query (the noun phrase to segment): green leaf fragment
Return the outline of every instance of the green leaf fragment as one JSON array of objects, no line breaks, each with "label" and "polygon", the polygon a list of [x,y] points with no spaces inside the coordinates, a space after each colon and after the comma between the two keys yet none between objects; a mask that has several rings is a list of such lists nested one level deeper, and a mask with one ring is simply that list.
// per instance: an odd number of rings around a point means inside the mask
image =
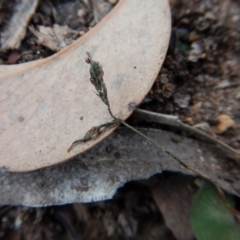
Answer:
[{"label": "green leaf fragment", "polygon": [[[240,239],[240,225],[236,221],[233,214],[229,210],[224,204],[220,198],[216,190],[212,185],[206,184],[199,191],[194,198],[191,208],[190,213],[190,219],[191,225],[197,239],[198,240],[236,240]],[[228,196],[227,200],[230,205],[233,206],[233,199]]]}]

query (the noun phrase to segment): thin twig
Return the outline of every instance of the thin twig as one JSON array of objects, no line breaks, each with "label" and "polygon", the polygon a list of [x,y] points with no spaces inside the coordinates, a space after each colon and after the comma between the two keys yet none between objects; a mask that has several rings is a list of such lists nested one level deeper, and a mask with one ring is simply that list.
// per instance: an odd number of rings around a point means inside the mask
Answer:
[{"label": "thin twig", "polygon": [[146,139],[154,145],[161,150],[165,152],[177,161],[183,165],[184,164],[179,158],[169,151],[164,147],[160,145],[156,142],[149,138],[144,134],[140,132],[133,127],[131,126],[123,120],[120,119],[121,123],[135,132],[138,133],[138,134]]},{"label": "thin twig", "polygon": [[164,114],[157,113],[141,109],[136,109],[133,114],[136,117],[145,120],[145,121],[158,123],[177,128],[177,129],[184,130],[192,134],[196,137],[202,140],[203,139],[207,141],[215,144],[221,146],[223,150],[225,150],[234,156],[236,156],[240,157],[240,152],[221,141],[216,139],[200,130],[183,123],[178,117]]}]

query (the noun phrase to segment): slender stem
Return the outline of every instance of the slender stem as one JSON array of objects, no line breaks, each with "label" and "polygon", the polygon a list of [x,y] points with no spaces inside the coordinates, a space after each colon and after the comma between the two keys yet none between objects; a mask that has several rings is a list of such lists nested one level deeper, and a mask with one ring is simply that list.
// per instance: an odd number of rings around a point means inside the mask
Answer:
[{"label": "slender stem", "polygon": [[211,136],[200,130],[186,124],[181,121],[178,117],[149,111],[141,109],[136,109],[133,114],[138,118],[143,119],[150,122],[155,122],[176,128],[182,130],[189,132],[198,138],[201,139],[208,141],[220,146],[226,151],[230,153],[231,155],[236,156],[237,154],[238,158],[240,156],[240,152],[221,141]]},{"label": "slender stem", "polygon": [[195,173],[207,181],[215,186],[220,197],[223,202],[228,209],[236,216],[240,219],[240,213],[235,209],[231,206],[229,205],[226,199],[225,195],[218,182],[214,180],[205,174],[189,166],[185,163],[179,158],[173,154],[164,147],[160,145],[156,142],[149,138],[144,134],[140,132],[127,123],[123,120],[119,119],[121,123],[133,131],[137,133],[141,136],[146,139],[156,147],[161,150],[165,152],[178,162],[179,164]]}]

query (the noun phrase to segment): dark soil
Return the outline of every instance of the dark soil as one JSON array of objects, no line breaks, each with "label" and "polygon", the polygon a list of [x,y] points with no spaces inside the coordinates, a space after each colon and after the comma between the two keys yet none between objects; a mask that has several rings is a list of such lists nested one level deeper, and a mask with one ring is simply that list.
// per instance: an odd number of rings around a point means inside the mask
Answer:
[{"label": "dark soil", "polygon": [[238,149],[240,148],[240,122],[236,121],[240,116],[240,106],[239,108],[240,93],[239,79],[240,73],[239,69],[240,37],[240,32],[239,28],[240,20],[239,16],[240,2],[236,1],[206,1],[171,1],[173,21],[172,36],[167,56],[162,69],[149,95],[153,100],[152,104],[147,105],[146,107],[158,112],[177,115],[185,122],[191,125],[207,123],[211,126],[218,123],[217,117],[222,114],[228,115],[231,119],[235,120],[235,128],[230,129],[217,137]]},{"label": "dark soil", "polygon": [[[200,0],[196,1],[180,0],[176,1],[170,0],[172,15],[172,35],[169,49],[164,64],[154,85],[141,107],[154,111],[178,116],[185,122],[191,125],[198,125],[208,132],[235,148],[240,149],[240,90],[240,57],[240,2],[236,0]],[[113,200],[88,204],[75,204],[59,207],[37,208],[2,206],[0,210],[0,239],[129,239],[175,239],[167,227],[151,193],[147,187],[135,183],[131,183],[120,189]],[[55,23],[68,26],[72,29],[83,33],[87,32],[95,24],[92,1],[54,0],[42,0],[29,25],[36,27],[38,25],[51,26]],[[19,49],[8,51],[0,51],[0,64],[6,64],[21,63],[49,56],[56,53],[46,47],[37,44],[34,36],[29,30]],[[1,0],[0,5],[0,31],[4,31],[4,28],[10,20],[17,0]],[[213,128],[221,123],[218,117],[223,114],[227,115],[235,122],[234,126],[219,134]],[[84,9],[81,16],[75,9]],[[66,4],[65,13],[59,6]],[[169,178],[170,172],[159,178]]]}]

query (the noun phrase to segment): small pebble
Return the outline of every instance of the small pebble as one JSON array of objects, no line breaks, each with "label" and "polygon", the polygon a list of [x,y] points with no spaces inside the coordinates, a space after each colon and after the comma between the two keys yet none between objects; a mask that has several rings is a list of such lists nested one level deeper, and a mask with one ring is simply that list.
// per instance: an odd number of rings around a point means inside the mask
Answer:
[{"label": "small pebble", "polygon": [[108,0],[109,3],[113,5],[117,3],[119,1],[117,0]]},{"label": "small pebble", "polygon": [[20,57],[20,53],[18,51],[14,50],[9,54],[7,62],[10,64],[16,64],[18,60]]},{"label": "small pebble", "polygon": [[202,57],[203,50],[201,44],[202,43],[195,41],[197,42],[193,42],[191,45],[191,52],[190,50],[188,60],[191,62],[197,62],[199,59],[200,58]]},{"label": "small pebble", "polygon": [[86,16],[86,12],[85,9],[79,9],[77,13],[78,17],[82,18]]},{"label": "small pebble", "polygon": [[222,81],[214,88],[219,89],[221,89],[226,88],[231,86],[231,81],[230,83],[229,79],[226,79]]},{"label": "small pebble", "polygon": [[181,108],[187,108],[189,105],[191,98],[192,97],[188,94],[184,95],[186,94],[176,93],[174,95],[174,102]]},{"label": "small pebble", "polygon": [[201,39],[201,36],[194,31],[190,32],[187,38],[188,41],[192,43],[193,42],[195,42]]},{"label": "small pebble", "polygon": [[235,123],[235,121],[230,118],[231,117],[225,114],[222,114],[217,117],[218,124],[214,126],[212,126],[213,131],[218,134],[224,133],[227,130],[232,127],[234,127]]}]

